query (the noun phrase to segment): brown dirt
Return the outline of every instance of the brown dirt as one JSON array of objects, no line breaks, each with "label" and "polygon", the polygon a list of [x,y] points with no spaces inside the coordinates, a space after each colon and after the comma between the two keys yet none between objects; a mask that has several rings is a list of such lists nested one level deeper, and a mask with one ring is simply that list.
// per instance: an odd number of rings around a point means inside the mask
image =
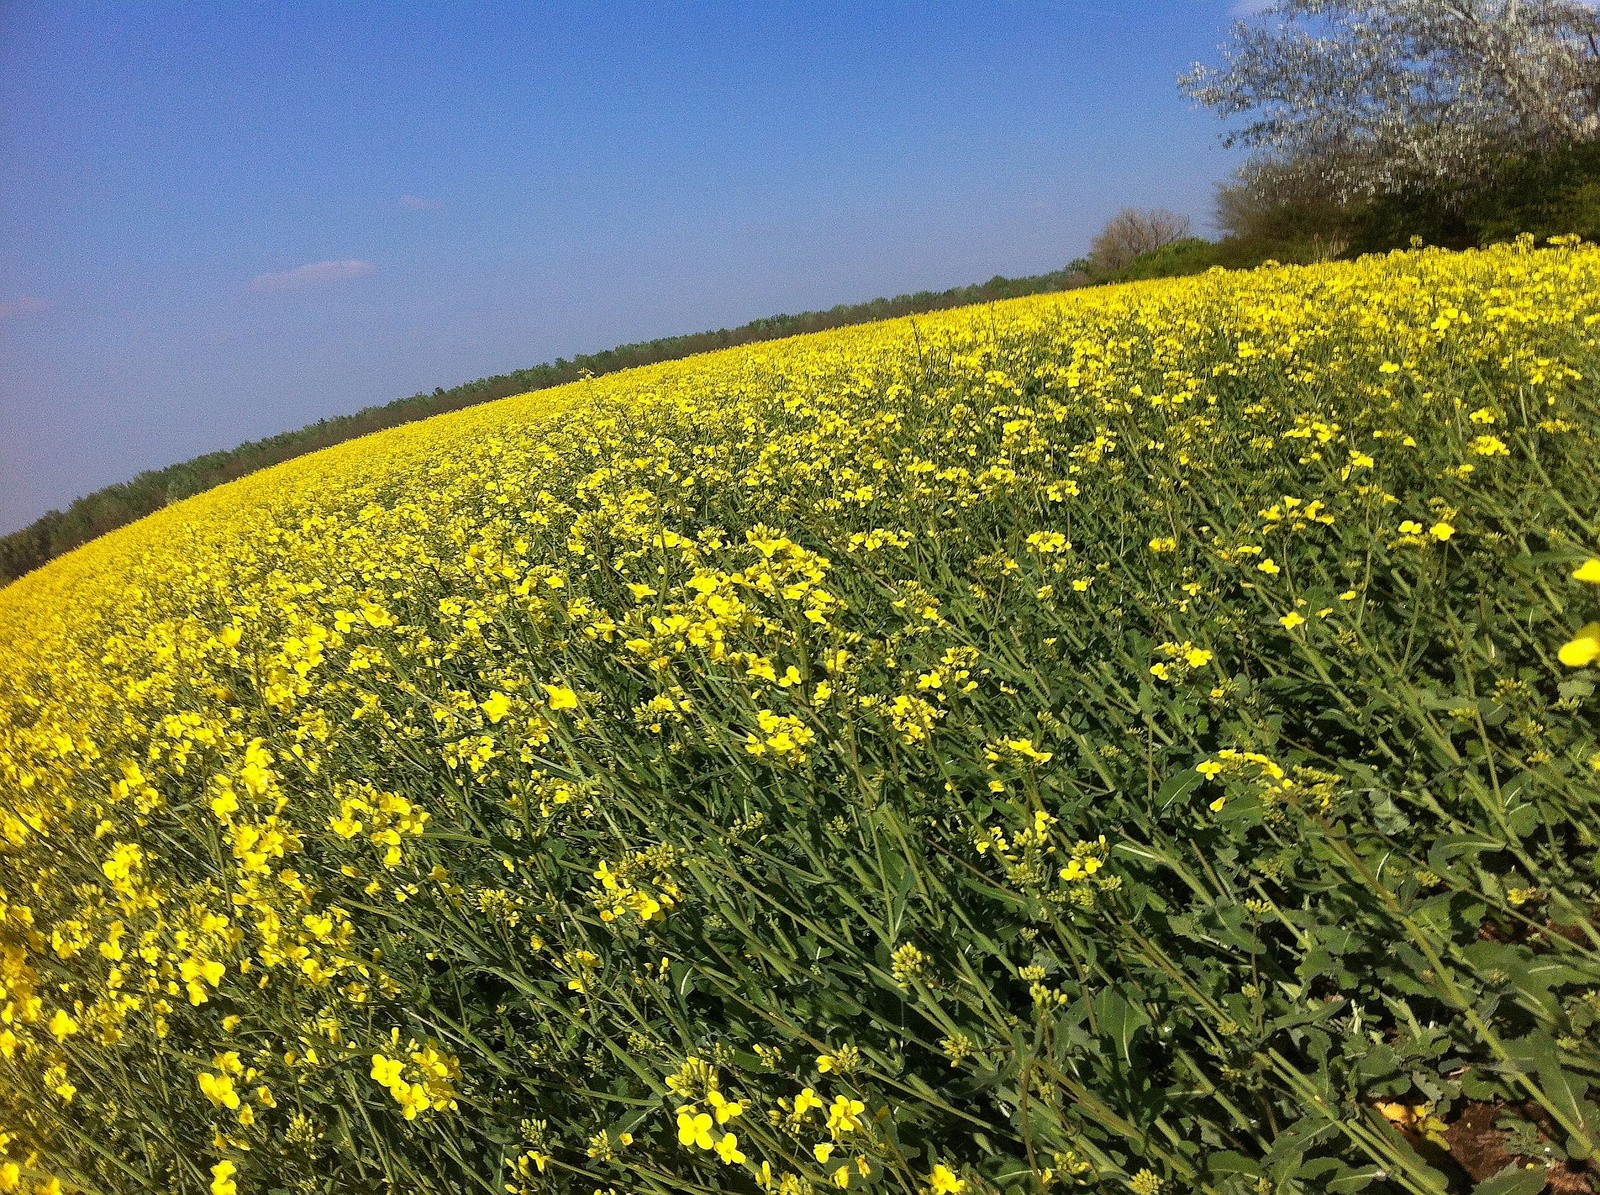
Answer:
[{"label": "brown dirt", "polygon": [[[1469,1101],[1457,1106],[1458,1114],[1444,1132],[1450,1156],[1477,1182],[1485,1180],[1513,1162],[1524,1164],[1542,1159],[1518,1157],[1507,1152],[1503,1146],[1509,1134],[1495,1127],[1496,1120],[1509,1111],[1538,1126],[1540,1141],[1559,1141],[1563,1136],[1546,1111],[1535,1104],[1512,1105]],[[1583,1162],[1563,1161],[1549,1169],[1547,1190],[1553,1195],[1597,1195],[1593,1174]]]}]

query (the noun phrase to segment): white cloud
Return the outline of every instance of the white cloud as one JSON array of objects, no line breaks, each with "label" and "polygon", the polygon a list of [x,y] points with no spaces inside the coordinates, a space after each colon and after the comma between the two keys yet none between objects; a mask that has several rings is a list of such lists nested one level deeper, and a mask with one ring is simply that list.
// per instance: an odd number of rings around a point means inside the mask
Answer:
[{"label": "white cloud", "polygon": [[441,210],[446,206],[442,202],[408,194],[401,197],[399,201],[400,206],[413,210]]},{"label": "white cloud", "polygon": [[354,259],[315,262],[284,271],[259,274],[250,281],[249,290],[256,292],[269,292],[290,291],[339,282],[372,273],[375,268],[371,262]]},{"label": "white cloud", "polygon": [[1247,19],[1261,14],[1270,4],[1272,0],[1234,0],[1230,8],[1230,15],[1236,18]]},{"label": "white cloud", "polygon": [[46,300],[26,296],[7,302],[0,302],[0,319],[18,315],[32,314],[48,310],[54,305]]}]

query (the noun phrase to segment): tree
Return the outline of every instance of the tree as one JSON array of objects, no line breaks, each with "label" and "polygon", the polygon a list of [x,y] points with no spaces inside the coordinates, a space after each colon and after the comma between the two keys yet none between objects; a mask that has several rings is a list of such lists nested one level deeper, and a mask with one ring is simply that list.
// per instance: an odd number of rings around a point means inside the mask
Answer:
[{"label": "tree", "polygon": [[1253,186],[1280,194],[1309,189],[1343,199],[1474,182],[1489,164],[1514,155],[1533,155],[1600,138],[1600,11],[1583,0],[1275,0],[1259,15],[1258,22],[1237,21],[1220,69],[1198,64],[1178,80],[1183,91],[1224,118],[1247,116],[1250,122],[1224,135],[1225,143],[1258,149]]},{"label": "tree", "polygon": [[1109,221],[1091,242],[1089,264],[1094,273],[1104,275],[1115,273],[1143,254],[1155,251],[1190,235],[1189,217],[1163,209],[1144,211],[1125,207]]}]

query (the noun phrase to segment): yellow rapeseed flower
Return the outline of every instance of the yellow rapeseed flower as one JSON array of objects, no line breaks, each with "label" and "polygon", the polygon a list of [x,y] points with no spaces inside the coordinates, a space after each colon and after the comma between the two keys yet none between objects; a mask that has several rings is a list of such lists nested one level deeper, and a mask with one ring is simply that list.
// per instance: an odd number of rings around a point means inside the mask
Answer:
[{"label": "yellow rapeseed flower", "polygon": [[1576,636],[1561,647],[1558,652],[1558,658],[1562,663],[1571,667],[1583,667],[1600,658],[1600,622],[1591,622],[1583,627]]},{"label": "yellow rapeseed flower", "polygon": [[237,1167],[232,1161],[224,1160],[219,1162],[212,1167],[212,1181],[210,1187],[211,1195],[237,1195],[237,1184],[233,1177],[237,1172]]},{"label": "yellow rapeseed flower", "polygon": [[677,1114],[678,1136],[680,1143],[709,1151],[715,1147],[712,1136],[713,1119],[710,1114],[700,1112],[692,1106],[679,1109]]},{"label": "yellow rapeseed flower", "polygon": [[[965,953],[930,924],[913,927],[927,955],[890,934],[894,980],[927,996],[961,983],[931,959],[1024,978],[977,994],[981,1014],[930,1064],[874,1004],[847,1027],[808,994],[750,1032],[769,1073],[704,1062],[683,1072],[678,1143],[645,1123],[624,1165],[614,1127],[590,1141],[597,1186],[715,1154],[780,1194],[869,1178],[865,1140],[888,1080],[850,1044],[819,1057],[766,1043],[873,1038],[873,1058],[903,1057],[930,1082],[979,1058],[1006,1062],[1013,1029],[1082,994],[983,942],[1042,901],[1103,943],[1147,903],[1104,842],[1065,843],[1078,818],[1135,816],[1164,776],[1195,767],[1212,813],[1252,807],[1248,825],[1210,827],[1218,844],[1278,829],[1277,818],[1331,812],[1349,768],[1320,772],[1284,678],[1313,639],[1350,701],[1377,701],[1396,626],[1449,672],[1438,613],[1463,613],[1536,541],[1570,549],[1582,520],[1557,515],[1536,534],[1516,496],[1546,466],[1563,488],[1588,465],[1584,392],[1600,320],[1600,247],[1407,254],[1046,295],[715,353],[497,402],[334,447],[175,504],[0,589],[0,1061],[0,1187],[41,1184],[53,1154],[87,1187],[116,1185],[102,1139],[160,1173],[178,1144],[248,1163],[252,1190],[289,1183],[283,1157],[315,1155],[329,1183],[356,1183],[361,1146],[278,1104],[342,1102],[385,1132],[404,1171],[451,1154],[457,1100],[551,1073],[568,1089],[513,1112],[480,1102],[472,1117],[513,1148],[508,1188],[529,1195],[581,1125],[610,1115],[600,1094],[684,1033],[721,1043],[720,1026],[699,1023],[763,969],[762,925],[818,913],[804,884],[754,917],[740,868],[784,867],[820,848],[840,875],[908,849],[886,877],[891,905],[945,890],[986,930]],[[1511,715],[1456,780],[1491,767],[1594,777],[1583,713],[1519,683],[1521,651],[1470,660]],[[381,1025],[386,1014],[463,1033],[454,999],[466,971],[542,995],[539,1016],[508,1015],[503,1065],[476,1048],[460,1060]],[[1381,716],[1394,744],[1347,733],[1336,754],[1395,781],[1423,739]],[[1558,649],[1565,667],[1600,667],[1600,622]],[[1514,904],[1558,897],[1554,872],[1504,880]],[[946,886],[953,847],[990,872],[983,884]],[[805,1162],[805,1176],[757,1169],[741,1146],[759,1138],[761,1153]],[[932,1195],[973,1190],[952,1161],[926,1177]],[[707,951],[726,953],[730,987],[696,972]],[[1600,584],[1600,556],[1571,564],[1573,580]],[[165,1138],[111,1113],[117,1108],[172,1126]],[[843,1095],[801,1090],[813,1064]],[[1481,383],[1519,403],[1472,408]],[[873,964],[817,958],[824,978]],[[1304,880],[1262,857],[1274,885]],[[1282,742],[1284,764],[1242,748]],[[1042,1156],[1063,1178],[1087,1162]],[[371,1081],[341,1086],[365,1058]],[[1433,814],[1407,807],[1424,839]],[[1489,591],[1491,623],[1512,608]]]},{"label": "yellow rapeseed flower", "polygon": [[226,1074],[218,1075],[202,1071],[198,1076],[198,1084],[204,1094],[213,1105],[235,1109],[239,1108],[241,1102],[232,1077]]}]

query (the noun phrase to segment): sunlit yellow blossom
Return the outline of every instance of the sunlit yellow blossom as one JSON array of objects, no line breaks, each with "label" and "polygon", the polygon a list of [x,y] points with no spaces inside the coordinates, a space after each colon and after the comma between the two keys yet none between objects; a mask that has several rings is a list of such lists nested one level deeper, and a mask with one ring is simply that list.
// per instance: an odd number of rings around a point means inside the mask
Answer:
[{"label": "sunlit yellow blossom", "polygon": [[742,1101],[728,1100],[715,1088],[707,1092],[706,1101],[714,1108],[717,1124],[724,1124],[743,1113],[744,1105]]},{"label": "sunlit yellow blossom", "polygon": [[711,1115],[697,1110],[691,1106],[679,1110],[677,1115],[678,1135],[680,1143],[697,1147],[703,1150],[711,1150],[714,1146],[712,1135],[713,1119]]},{"label": "sunlit yellow blossom", "polygon": [[[1554,1015],[1536,1085],[1580,1088],[1593,960],[1561,934],[1589,908],[1581,812],[1600,768],[1586,668],[1600,668],[1600,627],[1586,583],[1600,583],[1590,488],[1600,247],[1423,251],[1052,293],[704,354],[485,404],[329,448],[182,501],[0,588],[0,1191],[172,1183],[219,1195],[322,1186],[624,1190],[680,1182],[797,1194],[834,1185],[959,1194],[1026,1181],[1044,1190],[1235,1181],[1201,1164],[1248,1119],[1244,1153],[1277,1157],[1311,1090],[1249,1060],[1266,1032],[1321,1009],[1329,1074],[1356,1074],[1376,1041],[1405,1045],[1407,1012],[1392,1000],[1334,1009],[1324,998],[1369,986],[1374,957],[1422,1004],[1441,1059],[1489,1057]],[[1190,1092],[1148,1141],[1133,1077]],[[1348,1133],[1317,1144],[1318,1182],[1374,1164]],[[1419,1095],[1394,1091],[1365,1110],[1420,1138]],[[1560,992],[1517,988],[1528,952],[1573,971]],[[665,1110],[651,1100],[657,1062],[688,1049]]]},{"label": "sunlit yellow blossom", "polygon": [[237,1110],[241,1102],[232,1077],[226,1074],[218,1075],[207,1072],[201,1072],[198,1077],[198,1084],[205,1095],[213,1104]]},{"label": "sunlit yellow blossom", "polygon": [[1571,667],[1583,667],[1600,658],[1600,622],[1593,622],[1584,626],[1575,637],[1563,645],[1558,652],[1558,657],[1561,662]]},{"label": "sunlit yellow blossom", "polygon": [[836,1138],[848,1132],[858,1131],[861,1127],[860,1115],[864,1110],[864,1102],[841,1095],[836,1097],[833,1104],[828,1110],[828,1131]]},{"label": "sunlit yellow blossom", "polygon": [[1052,752],[1038,750],[1031,739],[1001,739],[1002,745],[1014,752],[1027,758],[1040,763],[1049,761],[1053,756]]},{"label": "sunlit yellow blossom", "polygon": [[224,1160],[219,1162],[212,1167],[212,1181],[210,1187],[212,1195],[237,1195],[237,1185],[233,1177],[237,1172],[237,1168],[234,1163],[228,1160]]},{"label": "sunlit yellow blossom", "polygon": [[1091,877],[1103,866],[1103,860],[1093,857],[1071,859],[1059,872],[1060,878],[1070,882]]},{"label": "sunlit yellow blossom", "polygon": [[394,1087],[400,1080],[405,1065],[402,1061],[388,1058],[381,1054],[373,1055],[370,1075],[385,1087]]}]

